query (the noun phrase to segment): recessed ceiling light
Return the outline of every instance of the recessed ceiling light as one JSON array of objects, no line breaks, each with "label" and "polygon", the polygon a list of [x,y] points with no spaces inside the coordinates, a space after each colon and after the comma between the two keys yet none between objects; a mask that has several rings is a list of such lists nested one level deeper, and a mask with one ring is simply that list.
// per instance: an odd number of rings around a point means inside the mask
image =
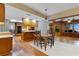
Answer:
[{"label": "recessed ceiling light", "polygon": [[72,22],[70,21],[72,20],[68,20],[68,23]]}]

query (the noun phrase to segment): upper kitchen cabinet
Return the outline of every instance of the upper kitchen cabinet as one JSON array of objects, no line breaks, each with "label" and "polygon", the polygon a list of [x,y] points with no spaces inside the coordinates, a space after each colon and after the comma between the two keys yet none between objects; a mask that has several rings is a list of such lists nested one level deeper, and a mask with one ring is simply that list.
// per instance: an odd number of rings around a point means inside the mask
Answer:
[{"label": "upper kitchen cabinet", "polygon": [[5,16],[5,5],[1,3],[0,4],[0,24],[4,24]]}]

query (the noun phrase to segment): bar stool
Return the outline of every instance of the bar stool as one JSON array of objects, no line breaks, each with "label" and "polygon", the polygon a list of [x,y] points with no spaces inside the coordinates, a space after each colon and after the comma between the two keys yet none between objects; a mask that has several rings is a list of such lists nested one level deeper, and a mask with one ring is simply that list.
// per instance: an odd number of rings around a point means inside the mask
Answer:
[{"label": "bar stool", "polygon": [[34,40],[34,46],[36,44],[38,47],[40,39],[40,34],[39,36],[40,31],[36,31],[34,35],[35,39]]},{"label": "bar stool", "polygon": [[38,47],[38,39],[39,39],[37,35],[38,34],[34,34],[35,39],[34,40],[34,46],[36,44]]},{"label": "bar stool", "polygon": [[48,44],[50,44],[51,49],[53,45],[54,47],[54,35],[52,33],[49,37],[48,35]]},{"label": "bar stool", "polygon": [[37,44],[37,46],[40,46],[42,50],[43,46],[44,46],[46,52],[46,46],[45,41],[41,35],[41,32],[39,31],[35,33],[37,34],[33,35],[35,36],[34,45]]}]

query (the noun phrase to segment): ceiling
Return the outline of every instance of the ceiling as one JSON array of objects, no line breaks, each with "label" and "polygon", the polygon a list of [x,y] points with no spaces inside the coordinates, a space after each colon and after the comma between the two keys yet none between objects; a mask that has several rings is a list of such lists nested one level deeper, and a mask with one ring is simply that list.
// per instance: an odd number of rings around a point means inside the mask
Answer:
[{"label": "ceiling", "polygon": [[[24,3],[24,5],[29,7],[43,14],[48,16],[51,15],[64,11],[69,9],[74,8],[79,6],[79,4],[75,3]],[[47,9],[47,11],[44,10]]]}]

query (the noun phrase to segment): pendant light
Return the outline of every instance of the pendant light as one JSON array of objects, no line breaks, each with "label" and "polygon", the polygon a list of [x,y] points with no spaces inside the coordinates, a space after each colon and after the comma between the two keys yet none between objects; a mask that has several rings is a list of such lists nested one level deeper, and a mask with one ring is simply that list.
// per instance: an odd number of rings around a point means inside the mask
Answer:
[{"label": "pendant light", "polygon": [[44,9],[46,13],[45,19],[47,20],[47,9]]}]

